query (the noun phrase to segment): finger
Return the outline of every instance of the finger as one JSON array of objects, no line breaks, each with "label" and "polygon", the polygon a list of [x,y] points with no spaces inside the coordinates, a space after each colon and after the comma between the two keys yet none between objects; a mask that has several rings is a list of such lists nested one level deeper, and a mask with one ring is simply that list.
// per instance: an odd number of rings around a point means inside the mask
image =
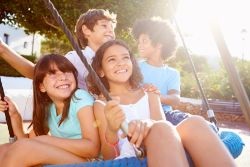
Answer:
[{"label": "finger", "polygon": [[147,122],[144,122],[143,124],[144,128],[144,132],[143,139],[148,135],[150,128],[150,127]]},{"label": "finger", "polygon": [[129,122],[128,129],[128,136],[131,137],[132,137],[132,135],[134,132],[136,128],[136,121],[135,120],[131,120],[133,121]]},{"label": "finger", "polygon": [[150,84],[144,84],[142,88],[143,88],[144,91],[148,91],[149,87],[150,89]]},{"label": "finger", "polygon": [[138,139],[138,138],[140,134],[140,122],[136,121],[135,127],[133,132],[131,136],[130,143],[131,143],[135,144]]},{"label": "finger", "polygon": [[138,138],[136,142],[136,147],[139,148],[144,138],[144,128],[145,126],[143,122],[140,122],[140,132]]},{"label": "finger", "polygon": [[120,97],[118,96],[112,96],[112,100],[114,100],[118,102],[119,104],[120,102]]},{"label": "finger", "polygon": [[119,103],[119,102],[115,100],[111,100],[108,102],[107,103],[104,108],[105,113],[106,112],[109,112],[110,110],[114,110],[113,109],[118,107],[119,108],[120,108]]}]

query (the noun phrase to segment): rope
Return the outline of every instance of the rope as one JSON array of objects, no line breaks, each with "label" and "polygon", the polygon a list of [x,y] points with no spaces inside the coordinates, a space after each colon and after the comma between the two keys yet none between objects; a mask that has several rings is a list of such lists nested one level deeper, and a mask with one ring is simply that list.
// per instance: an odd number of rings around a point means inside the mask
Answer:
[{"label": "rope", "polygon": [[176,18],[175,17],[173,13],[174,13],[173,6],[171,0],[169,1],[170,11],[171,13],[175,24],[176,26],[177,31],[180,37],[183,44],[184,49],[185,53],[186,57],[187,56],[192,68],[193,73],[195,77],[201,95],[206,108],[208,117],[210,122],[214,124],[216,127],[218,131],[219,129],[217,125],[217,121],[214,115],[213,111],[210,107],[208,101],[206,97],[202,86],[197,75],[196,69],[191,56],[188,51],[184,38],[182,34]]},{"label": "rope", "polygon": [[[12,126],[10,117],[8,108],[7,110],[4,111],[5,116],[8,129],[9,133],[9,142],[12,143],[15,141],[15,136],[13,131],[13,127]],[[1,100],[4,100],[5,95],[4,90],[2,85],[1,76],[0,78],[0,88]]]},{"label": "rope", "polygon": [[[62,18],[53,4],[50,0],[43,0],[46,6],[50,11],[57,23],[59,24],[63,31],[66,35],[73,47],[77,53],[79,57],[87,69],[90,74],[92,78],[95,82],[96,83],[98,88],[102,93],[106,99],[107,101],[111,100],[111,98],[108,92],[100,80],[98,76],[91,66],[88,63],[79,46],[75,41],[72,34],[69,30],[67,26],[64,22]],[[128,124],[125,120],[121,125],[121,128],[124,133],[128,134]],[[138,158],[140,158],[144,156],[145,154],[140,150],[134,147],[135,152]]]}]

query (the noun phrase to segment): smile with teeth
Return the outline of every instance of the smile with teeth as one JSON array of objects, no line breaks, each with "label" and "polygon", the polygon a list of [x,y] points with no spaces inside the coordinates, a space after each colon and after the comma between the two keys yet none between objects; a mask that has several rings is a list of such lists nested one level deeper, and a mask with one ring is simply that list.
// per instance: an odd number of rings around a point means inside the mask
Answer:
[{"label": "smile with teeth", "polygon": [[58,86],[55,88],[64,89],[69,88],[71,86],[69,84],[65,84],[63,85]]},{"label": "smile with teeth", "polygon": [[126,69],[122,69],[124,70],[119,70],[114,73],[120,74],[118,73],[125,73],[129,70]]}]

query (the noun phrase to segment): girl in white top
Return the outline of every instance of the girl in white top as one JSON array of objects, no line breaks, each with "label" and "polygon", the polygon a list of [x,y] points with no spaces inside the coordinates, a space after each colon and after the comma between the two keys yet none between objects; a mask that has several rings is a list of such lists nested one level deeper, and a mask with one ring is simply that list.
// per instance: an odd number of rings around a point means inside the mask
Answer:
[{"label": "girl in white top", "polygon": [[[102,97],[94,103],[94,112],[99,132],[101,143],[101,149],[104,159],[113,159],[119,157],[126,157],[135,156],[133,149],[133,145],[136,147],[145,146],[148,162],[148,166],[181,166],[189,166],[185,155],[183,145],[191,156],[196,166],[235,166],[233,159],[228,152],[215,133],[210,129],[205,120],[197,116],[186,120],[181,123],[176,127],[172,126],[169,122],[165,121],[164,115],[161,106],[158,94],[146,93],[141,89],[140,85],[142,77],[135,59],[127,47],[123,42],[117,40],[113,40],[105,43],[98,49],[92,63],[93,69],[97,72],[99,77],[114,99],[107,102]],[[121,138],[126,136],[119,131],[122,122],[126,119],[129,123],[128,128],[128,134],[130,141]],[[89,74],[88,78],[89,84],[89,89],[93,94],[102,95],[95,83]],[[192,134],[188,133],[192,129]],[[215,158],[211,161],[214,156]]]}]

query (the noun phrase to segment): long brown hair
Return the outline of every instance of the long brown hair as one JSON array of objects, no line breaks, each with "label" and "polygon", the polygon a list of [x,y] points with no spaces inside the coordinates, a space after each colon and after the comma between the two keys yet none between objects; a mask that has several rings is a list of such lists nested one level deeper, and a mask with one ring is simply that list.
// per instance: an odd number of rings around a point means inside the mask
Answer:
[{"label": "long brown hair", "polygon": [[[65,72],[72,72],[74,76],[75,80],[76,83],[77,81],[77,71],[70,61],[67,60],[64,56],[55,54],[51,54],[43,56],[40,60],[39,60],[35,66],[34,72],[33,83],[33,117],[31,125],[33,125],[33,129],[36,135],[43,135],[47,134],[49,130],[48,127],[48,110],[50,106],[53,102],[46,92],[41,92],[39,87],[42,82],[43,82],[44,78],[47,74],[52,73],[55,71],[54,67],[56,66],[60,71]],[[64,107],[61,120],[59,122],[59,126],[67,117],[71,98],[77,88],[75,88],[70,97],[65,100],[65,107]]]},{"label": "long brown hair", "polygon": [[[92,67],[98,75],[102,68],[102,60],[106,50],[112,46],[117,45],[121,46],[125,48],[129,51],[130,58],[133,66],[132,74],[130,78],[129,77],[129,82],[132,88],[136,88],[139,87],[142,82],[142,80],[143,78],[137,62],[134,56],[127,45],[122,41],[120,40],[110,40],[102,45],[97,51],[95,56],[93,59],[92,63]],[[91,78],[91,74],[89,72],[87,79],[88,90],[92,93],[98,95],[102,94],[101,93],[92,77]],[[107,90],[109,91],[110,88],[109,85],[108,81],[105,76],[103,77],[98,76]]]}]

